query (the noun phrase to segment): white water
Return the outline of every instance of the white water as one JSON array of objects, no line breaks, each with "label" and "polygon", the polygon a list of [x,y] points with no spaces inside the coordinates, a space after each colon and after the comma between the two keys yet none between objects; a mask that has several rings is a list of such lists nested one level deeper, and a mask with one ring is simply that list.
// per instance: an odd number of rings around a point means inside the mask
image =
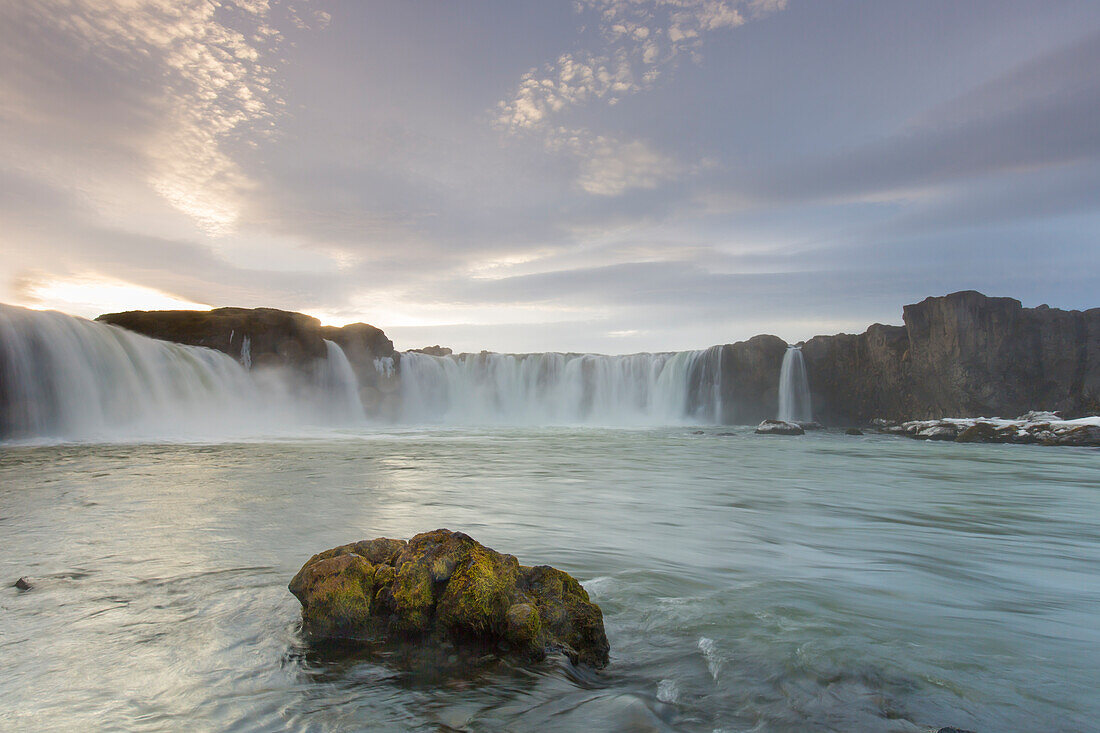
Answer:
[{"label": "white water", "polygon": [[222,352],[147,338],[123,329],[62,314],[0,305],[0,438],[80,440],[212,437],[292,430],[303,425],[336,424],[363,418],[355,377],[342,351],[334,344],[329,345],[329,359],[318,364],[313,384],[288,370],[268,369],[253,373]]},{"label": "white water", "polygon": [[789,346],[784,356],[780,373],[778,419],[792,422],[809,422],[813,420],[809,382],[801,347]]},{"label": "white water", "polygon": [[327,350],[326,359],[321,366],[320,385],[322,394],[326,396],[331,407],[331,414],[334,420],[348,423],[363,422],[366,417],[359,395],[359,384],[354,369],[341,347],[333,341],[325,339],[324,342]]},{"label": "white water", "polygon": [[404,424],[637,425],[722,422],[722,346],[698,351],[618,356],[551,353],[519,355],[488,353],[438,357],[412,352],[403,354],[398,368],[393,359],[376,359],[371,366],[384,377],[400,376],[399,404],[376,415],[364,411],[356,369],[337,343],[325,341],[327,355],[304,371],[266,367],[253,371],[250,339],[243,336],[240,362],[218,351],[152,339],[109,325],[65,315],[0,305],[0,439],[114,440],[237,437],[301,432],[302,428],[364,425],[371,419],[395,420]]},{"label": "white water", "polygon": [[[414,352],[401,355],[402,420],[413,423],[484,424],[582,424],[623,425],[668,424],[689,421],[715,422],[721,414],[720,375],[718,365],[721,349],[717,347],[702,351],[615,356],[548,353],[518,355],[490,353],[437,357]],[[698,395],[692,395],[692,384],[698,385]]]}]

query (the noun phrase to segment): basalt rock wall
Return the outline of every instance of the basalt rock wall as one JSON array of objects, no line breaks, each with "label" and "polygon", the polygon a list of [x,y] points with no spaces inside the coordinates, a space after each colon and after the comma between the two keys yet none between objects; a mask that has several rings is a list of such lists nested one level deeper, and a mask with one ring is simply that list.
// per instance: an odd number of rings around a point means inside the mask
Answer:
[{"label": "basalt rock wall", "polygon": [[775,417],[778,400],[779,375],[783,357],[787,347],[786,341],[771,335],[758,335],[746,341],[723,345],[720,357],[722,404],[720,422],[728,424],[756,424],[765,419]]},{"label": "basalt rock wall", "polygon": [[802,346],[813,394],[815,417],[832,424],[864,422],[873,418],[916,419],[950,416],[1015,416],[1031,410],[1058,410],[1069,416],[1100,413],[1100,308],[1083,311],[1065,311],[1048,307],[1024,308],[1016,299],[987,297],[972,290],[931,298],[903,308],[904,327],[874,325],[861,335],[816,336]]}]

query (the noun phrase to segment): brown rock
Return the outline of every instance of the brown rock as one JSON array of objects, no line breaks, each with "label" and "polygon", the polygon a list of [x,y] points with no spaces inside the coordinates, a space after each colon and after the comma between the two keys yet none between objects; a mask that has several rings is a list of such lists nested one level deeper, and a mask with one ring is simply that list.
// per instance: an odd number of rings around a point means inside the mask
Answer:
[{"label": "brown rock", "polygon": [[515,557],[490,550],[463,533],[442,529],[417,535],[407,542],[382,538],[348,544],[314,555],[295,576],[288,587],[302,604],[303,629],[312,640],[397,643],[423,645],[448,643],[474,645],[536,659],[554,650],[564,653],[574,662],[599,667],[607,665],[609,648],[600,611],[577,581],[568,574],[547,566],[521,567]]}]

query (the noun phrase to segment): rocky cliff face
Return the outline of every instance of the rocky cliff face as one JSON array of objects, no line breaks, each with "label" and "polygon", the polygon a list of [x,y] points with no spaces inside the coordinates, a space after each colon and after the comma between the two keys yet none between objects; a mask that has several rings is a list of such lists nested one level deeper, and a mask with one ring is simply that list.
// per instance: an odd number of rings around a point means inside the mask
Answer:
[{"label": "rocky cliff face", "polygon": [[1031,410],[1058,410],[1070,416],[1100,412],[1100,308],[1086,311],[1064,311],[1043,306],[1031,310],[1012,298],[990,298],[971,290],[933,298],[903,308],[904,327],[874,325],[861,335],[816,336],[803,346],[814,402],[815,415],[829,423],[864,422],[872,418],[913,419],[952,416],[1015,416]]},{"label": "rocky cliff face", "polygon": [[765,419],[776,417],[780,368],[787,348],[786,342],[776,336],[758,335],[747,341],[721,346],[720,363],[722,403],[722,414],[719,421],[728,424],[756,424]]},{"label": "rocky cliff face", "polygon": [[209,311],[131,311],[101,315],[96,320],[118,326],[153,338],[215,349],[251,366],[287,366],[298,367],[326,356],[319,320],[302,314],[272,309],[219,308]]}]

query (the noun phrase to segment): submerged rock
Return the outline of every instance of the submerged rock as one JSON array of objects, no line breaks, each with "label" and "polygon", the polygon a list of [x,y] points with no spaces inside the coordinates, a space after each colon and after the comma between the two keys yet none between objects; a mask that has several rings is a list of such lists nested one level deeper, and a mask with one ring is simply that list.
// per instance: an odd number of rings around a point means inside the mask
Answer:
[{"label": "submerged rock", "polygon": [[767,419],[760,423],[755,430],[755,434],[768,435],[802,435],[806,432],[803,427],[797,423],[790,422],[772,419]]},{"label": "submerged rock", "polygon": [[858,428],[848,428],[845,430],[845,434],[851,436],[860,436],[864,435],[863,431]]},{"label": "submerged rock", "polygon": [[303,631],[314,641],[367,642],[428,644],[455,643],[541,660],[549,651],[562,651],[572,662],[602,667],[608,663],[609,646],[604,629],[602,613],[579,583],[566,573],[548,566],[522,567],[515,557],[485,547],[463,533],[440,529],[414,536],[409,542],[382,538],[345,545],[322,552],[307,561],[288,586],[302,604]]}]

